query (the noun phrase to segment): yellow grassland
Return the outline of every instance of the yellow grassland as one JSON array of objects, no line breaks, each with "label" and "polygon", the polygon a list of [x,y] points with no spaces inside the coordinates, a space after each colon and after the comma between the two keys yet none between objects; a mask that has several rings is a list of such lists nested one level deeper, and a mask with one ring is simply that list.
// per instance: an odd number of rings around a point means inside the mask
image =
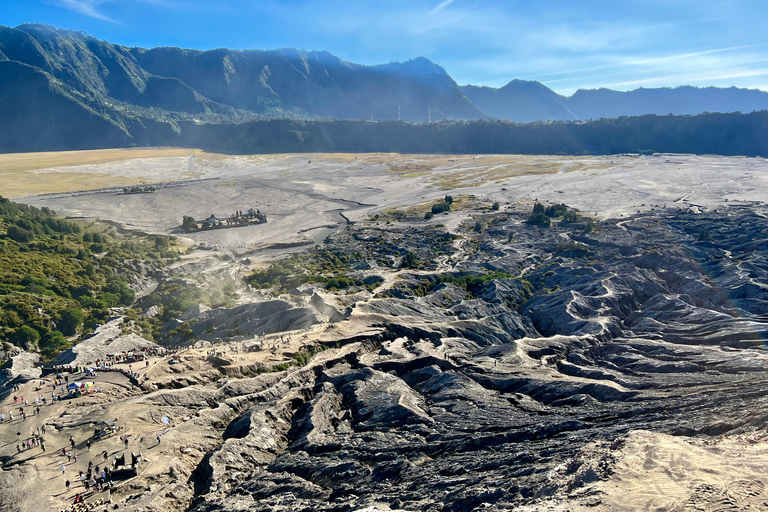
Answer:
[{"label": "yellow grassland", "polygon": [[114,186],[128,186],[157,181],[149,178],[138,176],[125,176],[109,173],[69,171],[65,168],[93,164],[100,164],[137,159],[180,157],[194,156],[207,161],[226,156],[216,154],[206,153],[200,150],[180,148],[122,148],[113,149],[0,154],[0,195],[7,197],[17,197],[41,194],[95,189]]}]

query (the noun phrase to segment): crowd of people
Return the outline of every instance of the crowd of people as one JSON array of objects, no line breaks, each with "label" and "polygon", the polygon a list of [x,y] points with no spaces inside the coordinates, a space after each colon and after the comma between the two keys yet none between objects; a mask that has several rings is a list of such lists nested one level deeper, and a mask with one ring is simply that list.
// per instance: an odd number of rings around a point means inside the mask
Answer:
[{"label": "crowd of people", "polygon": [[[85,439],[76,450],[77,444],[71,435],[67,446],[47,456],[60,459],[58,464],[67,492],[79,485],[82,489],[75,497],[75,503],[82,503],[87,495],[92,492],[99,492],[114,485],[108,464],[109,456],[107,449],[97,454],[91,454],[92,439]],[[36,448],[41,450],[35,454],[31,454],[33,458],[47,453],[46,426],[43,422],[23,436],[21,427],[28,417],[39,416],[42,412],[41,407],[52,404],[59,396],[56,395],[58,385],[62,387],[62,393],[66,393],[66,384],[70,382],[72,376],[62,368],[51,380],[33,380],[35,391],[39,391],[48,386],[52,386],[51,396],[53,401],[42,395],[35,396],[33,400],[25,394],[15,394],[7,398],[6,404],[10,403],[7,417],[0,411],[0,424],[5,424],[7,428],[11,428],[9,424],[13,422],[18,426],[15,432],[16,436],[15,451],[20,455]],[[70,480],[69,474],[74,468],[78,468],[76,477]],[[12,386],[12,392],[21,392],[21,385],[16,384]],[[74,372],[85,371],[84,367],[71,367]],[[84,460],[88,460],[87,469],[82,466]],[[124,446],[128,446],[126,436]]]},{"label": "crowd of people", "polygon": [[107,355],[105,359],[97,359],[94,361],[89,361],[84,365],[61,365],[53,367],[59,372],[64,372],[72,374],[77,373],[85,373],[92,369],[105,370],[112,370],[116,364],[131,364],[146,361],[151,357],[160,357],[166,354],[166,349],[160,348],[148,348],[141,351],[135,351],[111,355]]}]

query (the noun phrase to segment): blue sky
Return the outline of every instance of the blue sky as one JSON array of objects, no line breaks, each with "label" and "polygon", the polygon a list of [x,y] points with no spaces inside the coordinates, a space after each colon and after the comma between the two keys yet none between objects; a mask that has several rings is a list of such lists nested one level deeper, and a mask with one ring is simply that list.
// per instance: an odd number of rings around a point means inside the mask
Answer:
[{"label": "blue sky", "polygon": [[566,95],[580,88],[608,87],[621,90],[686,84],[747,87],[768,90],[768,0],[653,0],[633,1],[611,0],[391,0],[387,2],[363,0],[246,0],[224,1],[184,0],[0,0],[0,24],[11,26],[30,21],[84,31],[96,37],[127,46],[174,46],[202,49],[225,47],[240,49],[265,49],[292,47],[308,50],[327,50],[347,60],[369,65],[424,56],[444,67],[459,84],[501,86],[514,78],[537,80]]}]

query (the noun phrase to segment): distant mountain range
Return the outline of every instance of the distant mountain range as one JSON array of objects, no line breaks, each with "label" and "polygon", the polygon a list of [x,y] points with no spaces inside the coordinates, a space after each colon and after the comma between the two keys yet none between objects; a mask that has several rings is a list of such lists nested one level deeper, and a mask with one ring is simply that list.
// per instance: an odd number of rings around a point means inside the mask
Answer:
[{"label": "distant mountain range", "polygon": [[173,48],[129,48],[102,41],[82,33],[29,23],[15,28],[0,26],[0,151],[156,144],[181,132],[180,123],[232,123],[268,118],[330,118],[356,120],[402,120],[406,121],[503,119],[522,123],[543,120],[577,120],[649,114],[694,114],[702,112],[749,112],[768,108],[768,94],[759,90],[681,87],[673,89],[639,89],[634,91],[580,90],[570,97],[561,96],[538,82],[515,80],[499,89],[469,85],[460,87],[441,67],[422,57],[402,63],[367,66],[346,62],[327,52],[308,52],[291,49],[238,51],[226,49],[202,51]]},{"label": "distant mountain range", "polygon": [[664,115],[670,114],[689,115],[707,112],[750,112],[768,109],[768,93],[753,89],[680,86],[675,88],[639,89],[623,92],[603,88],[599,89],[579,90],[569,97],[560,95],[536,81],[514,80],[499,89],[469,85],[461,87],[462,92],[483,112],[494,117],[519,122],[529,122],[547,120],[582,120],[651,114]]}]

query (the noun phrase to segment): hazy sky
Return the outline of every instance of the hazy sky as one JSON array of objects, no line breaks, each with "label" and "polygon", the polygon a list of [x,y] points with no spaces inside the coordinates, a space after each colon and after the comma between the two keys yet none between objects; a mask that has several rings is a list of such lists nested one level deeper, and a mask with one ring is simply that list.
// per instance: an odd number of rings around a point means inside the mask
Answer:
[{"label": "hazy sky", "polygon": [[607,87],[624,90],[640,87],[675,86],[680,84],[752,87],[768,91],[768,0],[644,0],[640,1],[604,0],[248,0],[223,1],[190,0],[0,0],[0,24],[14,26],[29,21],[85,31],[95,37],[128,46],[175,46],[202,49],[225,47],[240,49],[265,49],[292,47],[308,50],[327,50],[347,60],[367,65],[424,56],[444,67],[459,84],[500,86],[515,78],[538,80],[560,93],[569,94],[579,88]]}]

